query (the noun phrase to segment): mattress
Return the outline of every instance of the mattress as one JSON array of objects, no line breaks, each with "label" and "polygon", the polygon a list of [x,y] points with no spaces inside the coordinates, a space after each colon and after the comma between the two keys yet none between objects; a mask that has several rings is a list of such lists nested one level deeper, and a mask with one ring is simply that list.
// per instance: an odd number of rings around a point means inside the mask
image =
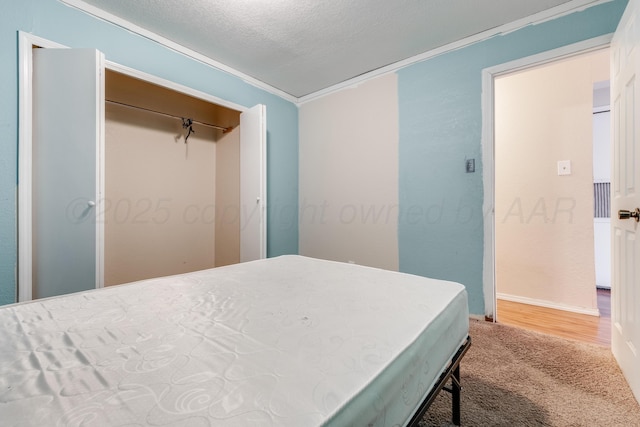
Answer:
[{"label": "mattress", "polygon": [[6,306],[0,309],[0,417],[3,426],[320,426],[398,426],[406,424],[468,334],[467,293],[461,284],[354,265],[296,256],[283,256],[274,258]]}]

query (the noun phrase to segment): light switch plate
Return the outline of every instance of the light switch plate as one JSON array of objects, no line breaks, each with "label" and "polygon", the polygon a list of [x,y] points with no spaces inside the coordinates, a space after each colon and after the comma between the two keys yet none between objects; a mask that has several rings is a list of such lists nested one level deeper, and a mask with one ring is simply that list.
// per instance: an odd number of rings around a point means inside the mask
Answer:
[{"label": "light switch plate", "polygon": [[571,161],[569,160],[561,160],[563,161],[558,161],[557,164],[558,175],[571,175]]},{"label": "light switch plate", "polygon": [[466,173],[474,173],[475,171],[475,159],[466,159],[465,162],[465,167]]}]

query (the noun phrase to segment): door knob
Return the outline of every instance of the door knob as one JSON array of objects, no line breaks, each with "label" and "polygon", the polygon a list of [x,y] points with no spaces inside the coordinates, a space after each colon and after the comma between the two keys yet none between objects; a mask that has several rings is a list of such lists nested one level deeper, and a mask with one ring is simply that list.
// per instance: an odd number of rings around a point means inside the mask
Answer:
[{"label": "door knob", "polygon": [[95,202],[90,200],[90,201],[87,202],[87,206],[90,207],[90,208],[95,206],[96,204]]},{"label": "door knob", "polygon": [[633,218],[637,221],[635,222],[640,222],[640,208],[637,208],[633,211],[623,210],[619,210],[618,215],[619,219],[626,219]]}]

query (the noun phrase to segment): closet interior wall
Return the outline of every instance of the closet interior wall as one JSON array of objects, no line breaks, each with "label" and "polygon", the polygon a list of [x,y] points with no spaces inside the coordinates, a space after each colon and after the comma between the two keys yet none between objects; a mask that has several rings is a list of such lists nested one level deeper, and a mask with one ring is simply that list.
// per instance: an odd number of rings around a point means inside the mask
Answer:
[{"label": "closet interior wall", "polygon": [[[105,158],[105,286],[154,277],[184,273],[239,262],[239,174],[239,112],[112,71],[106,70]],[[233,128],[232,132],[224,133],[220,130],[195,124],[185,144],[186,131],[181,120],[164,115],[116,104],[108,101],[113,101],[176,116]]]}]

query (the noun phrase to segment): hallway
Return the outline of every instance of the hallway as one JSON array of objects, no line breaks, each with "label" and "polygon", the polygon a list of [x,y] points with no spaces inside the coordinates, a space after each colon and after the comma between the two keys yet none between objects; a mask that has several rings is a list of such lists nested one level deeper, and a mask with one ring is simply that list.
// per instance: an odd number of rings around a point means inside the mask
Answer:
[{"label": "hallway", "polygon": [[574,313],[565,311],[507,301],[498,299],[497,316],[498,323],[519,327],[561,337],[609,347],[611,343],[611,294],[610,290],[597,289],[600,317]]}]

